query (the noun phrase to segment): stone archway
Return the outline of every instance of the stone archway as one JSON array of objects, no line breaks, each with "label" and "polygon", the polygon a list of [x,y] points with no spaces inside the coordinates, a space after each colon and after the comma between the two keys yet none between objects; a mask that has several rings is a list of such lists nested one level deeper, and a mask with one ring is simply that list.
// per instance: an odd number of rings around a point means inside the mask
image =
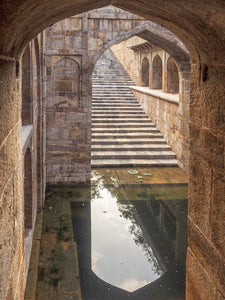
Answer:
[{"label": "stone archway", "polygon": [[[15,221],[19,224],[23,216],[21,204],[22,200],[21,173],[21,138],[19,138],[21,130],[20,113],[21,96],[19,59],[26,44],[40,32],[48,26],[66,17],[106,5],[110,3],[133,12],[141,16],[159,23],[174,32],[185,44],[189,50],[192,60],[190,119],[191,151],[190,163],[189,206],[189,244],[187,266],[187,299],[222,299],[225,295],[223,275],[224,257],[224,185],[224,89],[224,70],[225,48],[223,36],[225,27],[223,22],[224,6],[223,1],[217,0],[211,2],[181,1],[175,0],[165,8],[159,0],[149,2],[145,0],[141,3],[135,0],[129,1],[78,1],[70,0],[66,2],[59,0],[44,1],[36,0],[31,8],[27,0],[10,2],[3,0],[1,4],[1,25],[0,29],[1,37],[0,47],[1,69],[0,77],[1,91],[1,107],[0,120],[1,128],[0,133],[1,151],[0,155],[1,163],[1,199],[9,205],[2,206],[3,211],[0,225],[3,232],[3,244],[8,246],[1,247],[3,262],[1,281],[1,297],[11,299],[23,297],[22,276],[14,272],[21,264],[23,257],[21,249],[21,226],[13,230]],[[11,207],[12,200],[17,203],[18,215],[13,214]],[[11,255],[14,250],[16,255]],[[201,10],[204,4],[205,10]],[[184,7],[187,7],[184,14]]]}]

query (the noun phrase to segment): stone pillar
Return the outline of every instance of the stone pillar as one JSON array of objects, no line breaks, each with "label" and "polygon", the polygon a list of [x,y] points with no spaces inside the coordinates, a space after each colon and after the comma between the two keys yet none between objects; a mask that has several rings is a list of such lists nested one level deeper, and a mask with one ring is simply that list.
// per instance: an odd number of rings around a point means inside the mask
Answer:
[{"label": "stone pillar", "polygon": [[142,84],[142,75],[141,60],[141,52],[139,52],[139,57],[138,70],[139,68],[138,75],[139,73],[138,81],[138,85],[141,86]]},{"label": "stone pillar", "polygon": [[209,299],[223,299],[222,295],[225,296],[224,276],[225,264],[225,228],[224,223],[225,205],[224,148],[224,137],[225,127],[224,122],[225,104],[224,100],[225,88],[224,82],[225,74],[224,66],[209,66],[207,78],[201,74],[202,66],[192,64],[191,87],[190,118],[190,156],[189,179],[189,219],[188,224],[189,244],[187,258],[187,270],[186,299],[190,300],[198,299],[202,300]]},{"label": "stone pillar", "polygon": [[[54,25],[46,31],[46,67],[47,72],[46,76],[47,96],[47,182],[51,184],[62,183],[71,184],[80,182],[84,183],[90,180],[91,160],[90,152],[91,148],[91,100],[89,67],[88,46],[88,22],[87,13],[80,17],[71,18]],[[65,34],[61,27],[68,29]]]},{"label": "stone pillar", "polygon": [[167,91],[168,93],[167,88],[167,64],[166,53],[167,52],[163,51],[163,58],[162,65],[163,69],[162,74],[163,72],[162,77],[162,91],[166,93]]},{"label": "stone pillar", "polygon": [[179,122],[178,126],[180,134],[181,137],[182,135],[181,146],[181,150],[180,152],[181,156],[179,159],[179,166],[184,170],[186,174],[188,174],[189,162],[189,151],[190,141],[189,130],[190,108],[190,71],[188,70],[180,70],[179,75],[179,108],[178,106],[179,112]]}]

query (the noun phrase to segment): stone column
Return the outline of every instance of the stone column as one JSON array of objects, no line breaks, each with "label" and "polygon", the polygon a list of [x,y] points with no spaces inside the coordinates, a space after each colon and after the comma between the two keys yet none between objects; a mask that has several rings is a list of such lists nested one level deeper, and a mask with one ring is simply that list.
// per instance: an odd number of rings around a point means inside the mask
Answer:
[{"label": "stone column", "polygon": [[163,70],[162,71],[162,91],[166,93],[167,91],[168,93],[167,88],[167,64],[166,53],[167,52],[163,51],[163,55],[162,66]]}]

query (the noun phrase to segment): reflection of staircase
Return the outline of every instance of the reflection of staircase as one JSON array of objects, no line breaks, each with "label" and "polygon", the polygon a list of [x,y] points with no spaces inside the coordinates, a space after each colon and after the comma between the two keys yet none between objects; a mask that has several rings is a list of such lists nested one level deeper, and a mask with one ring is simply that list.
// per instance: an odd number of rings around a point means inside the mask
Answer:
[{"label": "reflection of staircase", "polygon": [[111,166],[177,166],[176,156],[163,138],[159,131],[145,114],[141,106],[127,85],[135,85],[123,67],[111,51],[107,50],[97,63],[93,73],[92,110],[92,167]]}]

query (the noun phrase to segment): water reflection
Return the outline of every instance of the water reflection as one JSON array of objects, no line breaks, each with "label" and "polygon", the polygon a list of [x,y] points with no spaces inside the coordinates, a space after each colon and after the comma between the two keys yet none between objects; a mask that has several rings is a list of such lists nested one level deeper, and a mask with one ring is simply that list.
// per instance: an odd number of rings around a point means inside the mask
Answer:
[{"label": "water reflection", "polygon": [[117,202],[116,197],[112,196],[109,190],[98,186],[99,196],[92,200],[91,207],[91,247],[92,269],[98,277],[111,284],[131,292],[155,280],[161,276],[163,272],[154,255],[150,246],[147,246],[141,229],[134,220],[132,214],[134,206],[132,204]]},{"label": "water reflection", "polygon": [[[113,180],[113,184],[104,184],[104,178],[97,176],[93,186],[80,188],[81,195],[85,192],[85,198],[71,204],[75,239],[78,244],[79,259],[82,293],[83,299],[97,299],[102,300],[107,299],[155,299],[184,299],[184,285],[186,242],[187,185],[182,184],[175,186],[174,184],[149,185],[122,185]],[[88,188],[90,192],[87,197]]]}]

